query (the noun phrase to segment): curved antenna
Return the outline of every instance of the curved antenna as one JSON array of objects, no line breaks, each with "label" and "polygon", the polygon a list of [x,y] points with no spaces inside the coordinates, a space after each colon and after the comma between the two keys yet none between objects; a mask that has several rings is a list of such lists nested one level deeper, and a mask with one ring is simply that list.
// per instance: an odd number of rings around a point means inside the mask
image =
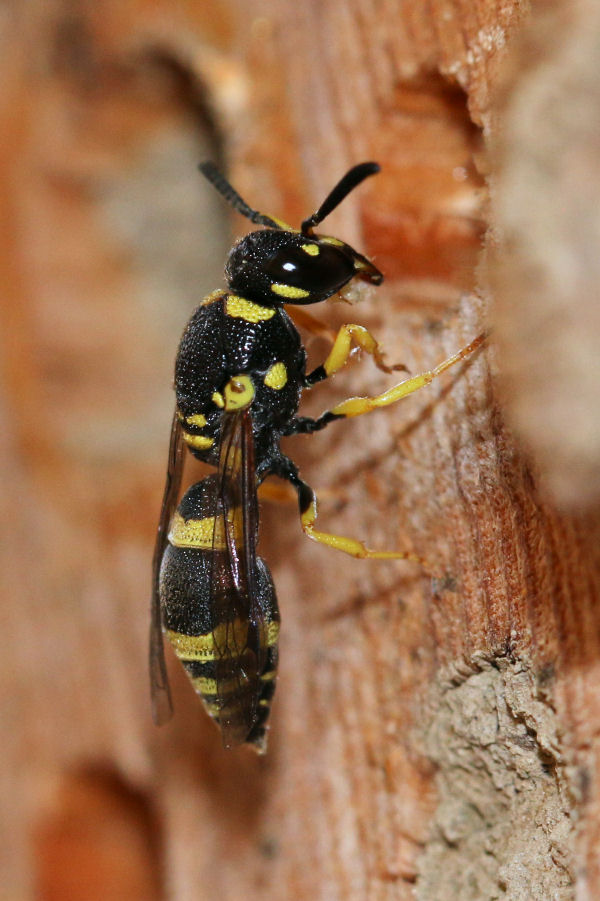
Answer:
[{"label": "curved antenna", "polygon": [[346,196],[366,178],[379,172],[381,167],[375,162],[365,162],[354,166],[346,173],[329,194],[316,212],[302,222],[301,231],[303,235],[310,235],[314,226],[318,225],[327,216],[344,200]]},{"label": "curved antenna", "polygon": [[198,168],[204,176],[236,211],[254,223],[281,230],[282,225],[273,219],[251,208],[247,204],[229,183],[217,168],[211,161],[199,164]]}]

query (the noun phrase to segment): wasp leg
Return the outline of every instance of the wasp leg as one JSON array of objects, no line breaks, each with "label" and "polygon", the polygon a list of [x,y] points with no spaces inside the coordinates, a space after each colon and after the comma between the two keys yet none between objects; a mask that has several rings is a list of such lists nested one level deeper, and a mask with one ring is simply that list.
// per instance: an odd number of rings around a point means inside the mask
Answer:
[{"label": "wasp leg", "polygon": [[315,493],[306,483],[300,482],[297,487],[301,522],[301,526],[305,535],[312,540],[342,552],[359,559],[403,559],[418,563],[423,566],[428,567],[425,558],[411,552],[403,551],[378,551],[367,548],[364,543],[356,539],[336,534],[319,531],[314,526],[317,516],[317,499]]},{"label": "wasp leg", "polygon": [[384,356],[380,344],[365,327],[355,324],[345,324],[340,327],[331,350],[324,363],[306,376],[305,385],[310,387],[339,371],[347,362],[351,354],[353,346],[366,352],[372,356],[377,367],[386,373],[390,373],[395,370],[405,368],[401,366],[388,366],[384,361]]},{"label": "wasp leg", "polygon": [[314,526],[317,516],[317,498],[311,487],[300,479],[297,468],[288,458],[282,456],[279,466],[273,470],[276,475],[290,481],[297,491],[299,509],[302,529],[305,535],[312,540],[342,552],[359,559],[402,559],[418,563],[428,571],[430,567],[425,558],[414,553],[406,551],[378,551],[370,549],[361,541],[349,537],[317,530]]},{"label": "wasp leg", "polygon": [[466,346],[431,370],[409,378],[379,395],[371,397],[352,397],[342,402],[315,419],[304,417],[298,417],[290,423],[290,430],[285,434],[310,433],[320,430],[332,421],[341,418],[348,418],[362,415],[378,408],[390,405],[398,401],[431,383],[438,376],[467,357],[483,344],[488,334],[483,332]]}]

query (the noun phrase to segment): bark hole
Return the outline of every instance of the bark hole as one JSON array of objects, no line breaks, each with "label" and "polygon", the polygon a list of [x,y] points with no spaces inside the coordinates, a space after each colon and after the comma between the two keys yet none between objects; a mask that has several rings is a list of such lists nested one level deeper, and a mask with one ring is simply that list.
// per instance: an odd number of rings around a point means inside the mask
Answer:
[{"label": "bark hole", "polygon": [[465,91],[435,71],[425,71],[397,83],[388,120],[390,131],[378,157],[383,165],[378,197],[385,208],[379,211],[381,220],[377,229],[377,210],[371,214],[376,221],[366,223],[365,232],[376,247],[378,261],[388,278],[431,280],[462,289],[472,289],[485,223],[483,208],[485,163],[481,129],[471,120]]},{"label": "bark hole", "polygon": [[35,830],[33,847],[38,901],[119,901],[142,898],[146,901],[157,901],[164,897],[161,867],[161,833],[159,820],[148,798],[125,781],[113,770],[94,767],[70,772],[65,775],[52,803]]}]

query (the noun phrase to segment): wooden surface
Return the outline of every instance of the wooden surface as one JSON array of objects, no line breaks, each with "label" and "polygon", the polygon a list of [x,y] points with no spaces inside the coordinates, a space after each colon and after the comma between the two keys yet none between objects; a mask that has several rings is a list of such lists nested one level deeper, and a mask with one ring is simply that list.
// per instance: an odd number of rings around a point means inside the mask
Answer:
[{"label": "wooden surface", "polygon": [[[569,403],[548,408],[551,438],[535,444],[526,429],[536,393],[545,337],[514,259],[513,223],[536,217],[532,196],[511,189],[511,136],[520,125],[514,109],[525,75],[543,85],[560,70],[569,99],[569,58],[556,60],[556,45],[592,20],[547,3],[542,31],[524,2],[285,2],[120,3],[34,3],[7,7],[1,40],[2,381],[0,447],[5,475],[1,546],[7,640],[1,657],[0,896],[1,901],[137,901],[226,899],[459,900],[596,898],[600,890],[598,526],[595,461],[567,492],[547,468]],[[490,347],[400,406],[286,444],[306,479],[321,493],[322,527],[363,538],[374,547],[408,547],[426,556],[441,576],[433,580],[413,565],[351,561],[302,539],[294,506],[262,504],[261,550],[273,571],[282,612],[281,667],[267,758],[225,752],[173,660],[170,666],[177,715],[162,731],[151,726],[147,694],[146,645],[151,553],[162,488],[172,402],[172,363],[180,331],[201,296],[218,286],[230,238],[246,229],[201,182],[194,167],[205,157],[217,158],[248,202],[294,223],[314,209],[346,167],[362,159],[377,159],[383,170],[328,220],[326,228],[373,256],[387,283],[357,308],[327,304],[312,311],[332,325],[355,318],[380,335],[390,359],[416,372],[435,364],[497,320]],[[306,400],[306,412],[320,412],[335,398],[384,390],[391,381],[364,358]],[[596,206],[582,203],[568,253],[585,268],[578,235],[596,227]],[[587,449],[597,413],[593,406],[561,431]],[[310,360],[322,360],[326,342],[308,337]],[[575,338],[561,359],[561,374],[579,357]],[[491,233],[488,272],[480,250],[491,219]],[[527,151],[535,161],[538,147],[532,127]],[[561,212],[551,206],[538,212],[549,222]]]}]

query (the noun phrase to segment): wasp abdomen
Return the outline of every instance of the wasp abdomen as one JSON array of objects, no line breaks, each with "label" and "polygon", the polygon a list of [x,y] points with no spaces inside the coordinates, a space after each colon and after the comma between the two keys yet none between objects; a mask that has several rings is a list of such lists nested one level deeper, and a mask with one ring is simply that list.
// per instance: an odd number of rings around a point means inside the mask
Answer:
[{"label": "wasp abdomen", "polygon": [[214,496],[217,480],[212,476],[191,487],[183,498],[173,518],[160,572],[160,596],[165,633],[210,716],[222,727],[226,725],[231,744],[246,742],[263,751],[266,745],[266,725],[274,692],[278,654],[279,614],[275,591],[269,569],[261,558],[256,558],[254,601],[260,615],[260,630],[246,616],[224,621],[221,611],[235,609],[236,599],[234,586],[223,586],[215,605],[215,585],[226,562],[226,541],[224,521],[214,516]]}]

